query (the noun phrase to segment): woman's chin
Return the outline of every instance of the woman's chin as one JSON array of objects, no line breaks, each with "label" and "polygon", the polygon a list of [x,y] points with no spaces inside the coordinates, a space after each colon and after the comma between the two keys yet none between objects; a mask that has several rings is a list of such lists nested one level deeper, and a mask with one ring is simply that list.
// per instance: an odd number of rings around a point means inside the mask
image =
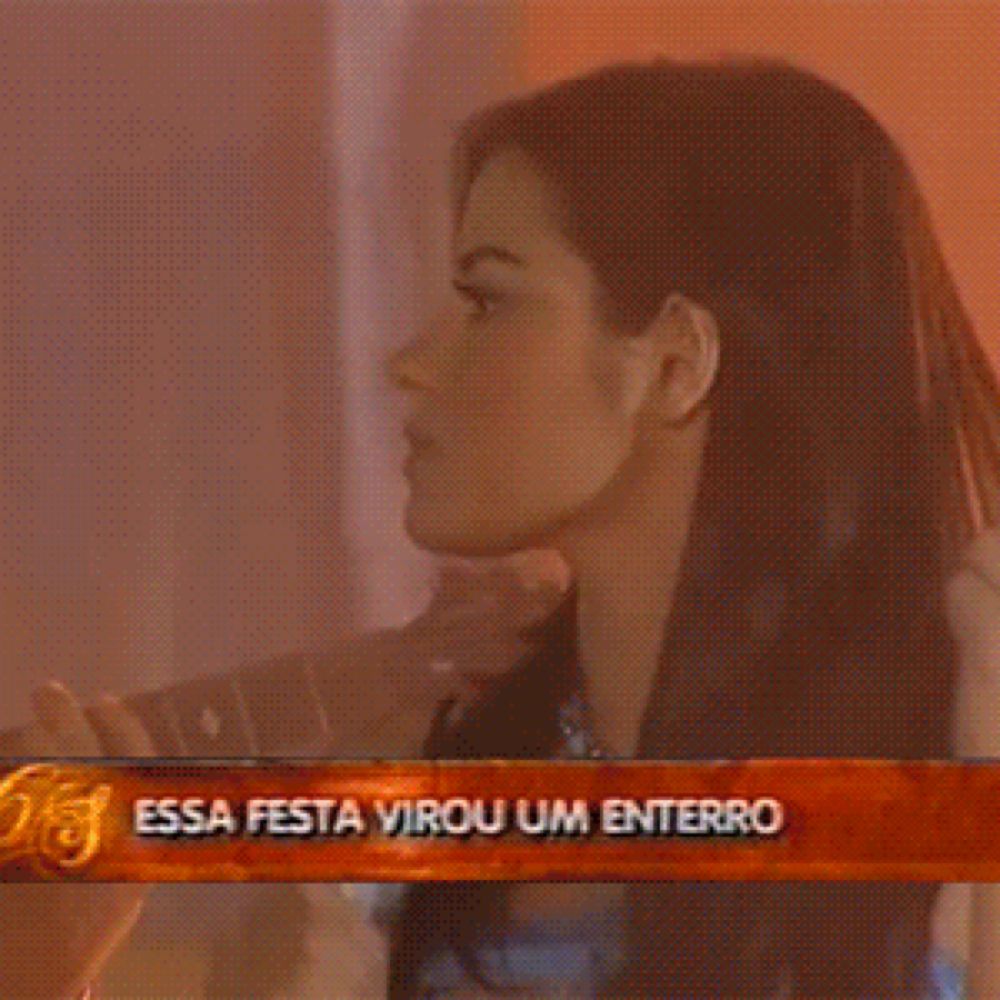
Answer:
[{"label": "woman's chin", "polygon": [[404,522],[405,531],[412,542],[420,548],[435,554],[458,554],[455,548],[464,548],[469,542],[457,529],[455,525],[449,524],[437,513],[412,504],[407,507]]},{"label": "woman's chin", "polygon": [[468,557],[493,557],[507,555],[519,549],[508,535],[466,523],[453,516],[444,516],[441,510],[428,511],[411,504],[406,510],[404,521],[405,531],[412,542],[420,548],[435,554]]}]

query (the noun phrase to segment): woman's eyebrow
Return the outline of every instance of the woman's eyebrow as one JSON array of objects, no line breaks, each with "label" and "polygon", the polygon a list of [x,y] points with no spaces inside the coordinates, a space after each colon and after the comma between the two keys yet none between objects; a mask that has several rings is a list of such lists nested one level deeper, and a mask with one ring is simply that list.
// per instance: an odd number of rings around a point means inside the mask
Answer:
[{"label": "woman's eyebrow", "polygon": [[527,263],[522,259],[507,249],[491,245],[483,245],[475,248],[463,254],[458,258],[456,266],[459,272],[464,273],[471,269],[480,259],[494,259],[515,266],[524,267]]}]

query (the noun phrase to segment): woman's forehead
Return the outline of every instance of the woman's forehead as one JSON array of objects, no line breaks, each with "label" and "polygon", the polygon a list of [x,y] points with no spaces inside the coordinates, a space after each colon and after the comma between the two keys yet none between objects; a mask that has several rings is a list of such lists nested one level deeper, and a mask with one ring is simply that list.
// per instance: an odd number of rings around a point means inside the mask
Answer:
[{"label": "woman's forehead", "polygon": [[[454,239],[455,263],[479,259],[503,262],[501,258],[507,254],[522,261],[525,267],[532,270],[559,267],[566,263],[566,257],[577,257],[574,249],[560,231],[555,197],[551,187],[533,166],[525,154],[513,149],[499,152],[488,160],[472,183]],[[499,254],[476,254],[483,248],[493,248],[506,252]]]}]

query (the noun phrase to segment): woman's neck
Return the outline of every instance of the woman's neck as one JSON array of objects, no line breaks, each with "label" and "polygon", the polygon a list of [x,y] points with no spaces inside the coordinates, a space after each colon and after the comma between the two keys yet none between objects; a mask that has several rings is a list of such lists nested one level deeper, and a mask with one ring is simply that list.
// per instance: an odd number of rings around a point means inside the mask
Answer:
[{"label": "woman's neck", "polygon": [[572,568],[577,588],[577,643],[591,723],[597,743],[613,756],[633,757],[637,754],[640,725],[659,661],[665,627],[676,590],[699,474],[706,426],[693,426],[647,453],[636,455],[636,465],[614,486],[615,492],[585,521],[568,528],[558,545]]}]

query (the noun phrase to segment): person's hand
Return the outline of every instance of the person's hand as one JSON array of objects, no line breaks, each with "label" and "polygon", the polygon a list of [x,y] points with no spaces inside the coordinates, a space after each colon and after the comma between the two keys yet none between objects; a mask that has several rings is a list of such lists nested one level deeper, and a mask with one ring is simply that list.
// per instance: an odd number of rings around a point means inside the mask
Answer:
[{"label": "person's hand", "polygon": [[452,560],[442,565],[432,600],[424,611],[409,627],[412,634],[436,633],[445,643],[474,644],[478,670],[463,670],[463,677],[478,690],[488,689],[498,674],[506,672],[510,665],[531,648],[522,637],[523,631],[538,624],[556,608],[569,586],[568,571],[555,554],[542,550],[531,550],[480,563]]},{"label": "person's hand", "polygon": [[[493,688],[532,647],[522,634],[554,611],[569,585],[568,572],[553,553],[535,549],[499,560],[478,563],[453,560],[443,563],[431,601],[423,612],[402,630],[412,649],[434,649],[429,670],[414,670],[408,662],[388,665],[394,694],[390,709],[372,732],[374,741],[366,751],[377,756],[414,756],[420,751],[434,711],[446,699],[452,702],[449,719],[454,720]],[[353,755],[365,748],[353,740],[346,746]]]},{"label": "person's hand", "polygon": [[[0,996],[7,998],[71,998],[80,995],[128,933],[138,918],[147,887],[139,884],[43,883],[0,883],[0,913],[4,914],[0,943]],[[89,722],[76,698],[63,686],[52,682],[36,691],[33,697],[35,720],[25,732],[22,753],[26,757],[52,757],[69,758],[101,756],[140,757],[154,754],[150,739],[139,721],[116,699],[107,695],[93,710],[96,727]]]},{"label": "person's hand", "polygon": [[1000,528],[993,527],[978,534],[964,554],[959,569],[947,583],[946,608],[950,625],[959,647],[959,670],[954,731],[956,752],[959,757],[1000,757]]},{"label": "person's hand", "polygon": [[483,638],[496,634],[509,635],[539,622],[555,608],[569,586],[569,571],[556,554],[545,550],[529,550],[498,559],[480,562],[449,560],[442,563],[431,601],[409,628],[447,630],[471,624]]}]

